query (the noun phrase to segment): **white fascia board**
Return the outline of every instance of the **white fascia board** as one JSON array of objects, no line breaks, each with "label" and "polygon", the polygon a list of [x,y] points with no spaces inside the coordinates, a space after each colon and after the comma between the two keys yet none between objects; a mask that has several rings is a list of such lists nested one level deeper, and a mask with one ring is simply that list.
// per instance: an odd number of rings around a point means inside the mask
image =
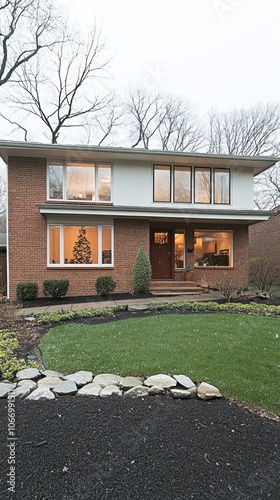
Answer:
[{"label": "white fascia board", "polygon": [[153,211],[137,209],[137,210],[130,209],[130,210],[114,207],[113,210],[105,207],[92,208],[80,207],[59,207],[45,204],[43,205],[38,205],[41,215],[69,215],[90,216],[104,216],[116,218],[116,217],[144,219],[171,219],[188,220],[192,222],[201,220],[210,222],[219,221],[237,222],[237,221],[250,223],[266,221],[272,213],[269,211],[243,211],[223,211],[219,212],[218,210],[212,211],[211,210],[207,211],[182,211],[170,212],[153,210]]}]

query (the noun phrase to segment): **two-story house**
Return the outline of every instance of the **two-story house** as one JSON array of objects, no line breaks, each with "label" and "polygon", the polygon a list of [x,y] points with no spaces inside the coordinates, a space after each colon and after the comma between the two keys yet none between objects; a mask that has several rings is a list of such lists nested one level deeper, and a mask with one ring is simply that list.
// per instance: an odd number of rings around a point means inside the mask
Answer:
[{"label": "two-story house", "polygon": [[[152,286],[188,280],[198,282],[204,275],[212,287],[227,275],[246,286],[247,280],[248,250],[248,225],[267,220],[271,212],[253,210],[253,176],[274,165],[277,159],[268,157],[243,157],[136,149],[56,145],[2,141],[0,145],[0,154],[8,166],[8,294],[11,299],[15,298],[17,284],[21,282],[36,281],[42,296],[42,284],[45,279],[68,278],[70,282],[69,295],[91,295],[95,293],[95,281],[98,276],[112,275],[117,283],[115,292],[132,292],[132,268],[139,248],[144,247],[150,257],[152,268]],[[85,260],[78,259],[74,250],[81,227],[90,249]]]}]

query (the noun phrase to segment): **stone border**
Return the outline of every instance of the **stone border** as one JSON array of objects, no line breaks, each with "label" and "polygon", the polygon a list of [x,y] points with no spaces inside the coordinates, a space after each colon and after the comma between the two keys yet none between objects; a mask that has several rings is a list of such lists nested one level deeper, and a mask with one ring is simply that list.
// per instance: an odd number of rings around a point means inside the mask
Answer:
[{"label": "stone border", "polygon": [[54,399],[60,396],[69,395],[106,398],[113,395],[118,396],[135,398],[150,395],[170,395],[176,399],[189,399],[195,397],[204,400],[219,398],[223,397],[219,389],[205,382],[196,385],[190,378],[185,375],[173,375],[173,377],[165,374],[160,374],[145,378],[128,376],[124,377],[113,374],[102,374],[94,375],[89,371],[80,371],[67,375],[60,372],[49,370],[40,371],[36,368],[28,368],[17,372],[14,382],[4,381],[0,383],[0,398],[14,397],[29,400],[33,400]]}]

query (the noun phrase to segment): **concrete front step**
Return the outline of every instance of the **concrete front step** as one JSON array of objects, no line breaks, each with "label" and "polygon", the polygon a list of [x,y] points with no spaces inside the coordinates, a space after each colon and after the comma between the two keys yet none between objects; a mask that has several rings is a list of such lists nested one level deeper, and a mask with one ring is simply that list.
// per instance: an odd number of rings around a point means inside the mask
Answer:
[{"label": "concrete front step", "polygon": [[198,287],[197,282],[193,281],[187,281],[161,280],[152,280],[150,286],[150,290],[157,290],[160,288],[168,289],[181,288],[196,288]]},{"label": "concrete front step", "polygon": [[181,293],[185,292],[186,293],[194,293],[201,292],[201,287],[183,287],[185,286],[177,287],[170,287],[161,286],[163,287],[150,288],[150,292],[153,293],[164,292],[168,292],[172,293],[176,292]]},{"label": "concrete front step", "polygon": [[155,297],[162,297],[183,296],[181,295],[188,296],[193,296],[200,295],[203,293],[200,288],[200,291],[185,292],[185,291],[181,292],[171,291],[152,291],[151,294]]}]

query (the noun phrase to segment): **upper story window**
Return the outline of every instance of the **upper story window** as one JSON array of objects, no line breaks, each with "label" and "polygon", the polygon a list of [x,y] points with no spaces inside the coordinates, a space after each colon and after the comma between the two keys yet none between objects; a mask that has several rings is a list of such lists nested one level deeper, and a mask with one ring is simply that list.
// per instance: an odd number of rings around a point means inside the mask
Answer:
[{"label": "upper story window", "polygon": [[209,204],[213,203],[218,204],[230,204],[230,169],[203,167],[177,166],[165,165],[154,165],[154,182],[153,186],[154,194],[153,198],[155,202],[192,203],[204,203]]},{"label": "upper story window", "polygon": [[97,164],[67,163],[66,165],[50,164],[48,170],[48,199],[54,200],[54,199],[82,201],[111,201],[111,165],[107,164]]}]

